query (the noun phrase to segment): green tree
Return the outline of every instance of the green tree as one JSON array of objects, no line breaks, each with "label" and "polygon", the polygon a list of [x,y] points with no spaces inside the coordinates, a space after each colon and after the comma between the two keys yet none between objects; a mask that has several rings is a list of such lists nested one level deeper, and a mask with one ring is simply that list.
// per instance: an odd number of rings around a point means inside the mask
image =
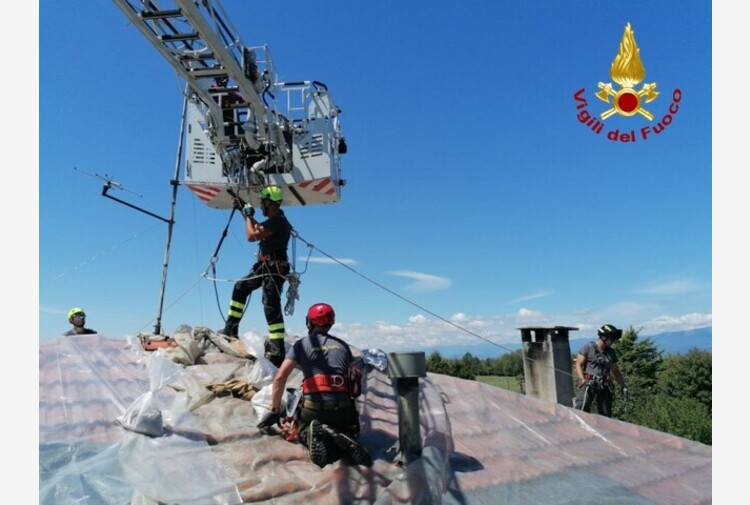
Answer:
[{"label": "green tree", "polygon": [[705,406],[710,416],[712,412],[712,357],[711,353],[697,349],[691,349],[686,355],[670,355],[665,358],[660,367],[658,374],[658,391],[663,394],[682,399],[692,399]]},{"label": "green tree", "polygon": [[463,356],[460,361],[461,367],[466,375],[470,376],[471,380],[481,373],[481,364],[480,359],[467,352]]},{"label": "green tree", "polygon": [[426,369],[428,372],[440,374],[449,375],[449,370],[448,363],[446,362],[438,351],[433,351],[430,355],[426,361]]},{"label": "green tree", "polygon": [[631,399],[626,403],[619,393],[614,404],[614,417],[625,421],[711,445],[712,438],[711,399],[711,354],[696,350],[684,355],[670,355],[665,358],[650,339],[639,340],[638,331],[630,327],[614,347],[618,354],[618,364],[630,391]]},{"label": "green tree", "polygon": [[520,348],[519,350],[505,354],[498,358],[498,375],[507,376],[514,376],[523,375],[523,362],[522,351]]},{"label": "green tree", "polygon": [[631,393],[642,393],[647,394],[652,392],[656,386],[659,367],[662,361],[662,354],[651,339],[639,340],[639,330],[635,330],[631,325],[624,333],[622,337],[613,346],[618,355],[618,365]]},{"label": "green tree", "polygon": [[712,424],[711,415],[707,407],[697,400],[690,398],[678,398],[665,394],[655,394],[630,403],[624,413],[624,420],[639,425],[710,445],[712,441]]},{"label": "green tree", "polygon": [[[613,346],[618,356],[618,365],[629,391],[631,402],[651,397],[657,390],[657,376],[662,359],[662,354],[651,339],[646,338],[640,341],[638,334],[640,330],[636,330],[631,326],[624,332],[622,337]],[[621,392],[617,390],[613,410],[613,418],[624,419],[627,407]]]}]

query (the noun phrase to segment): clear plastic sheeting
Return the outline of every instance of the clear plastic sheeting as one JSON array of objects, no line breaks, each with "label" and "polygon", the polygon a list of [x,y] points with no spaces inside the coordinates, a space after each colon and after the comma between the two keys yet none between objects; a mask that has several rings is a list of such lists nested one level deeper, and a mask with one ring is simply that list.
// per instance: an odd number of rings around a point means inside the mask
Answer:
[{"label": "clear plastic sheeting", "polygon": [[382,372],[386,372],[388,364],[387,359],[385,352],[380,349],[362,349],[362,358],[365,364],[373,367],[377,369]]},{"label": "clear plastic sheeting", "polygon": [[[306,449],[275,434],[265,436],[255,427],[270,400],[270,384],[275,368],[262,357],[250,361],[209,346],[178,374],[156,386],[148,371],[156,369],[155,352],[143,352],[127,342],[88,336],[61,337],[58,341],[40,345],[40,504],[121,504],[125,505],[270,503],[295,505],[310,504],[558,504],[695,505],[711,503],[711,447],[637,426],[545,402],[480,383],[431,374],[419,380],[419,417],[422,454],[406,464],[398,458],[399,426],[396,383],[384,373],[383,353],[377,349],[362,351],[366,364],[362,395],[355,401],[361,414],[361,440],[375,460],[372,467],[353,466],[341,461],[319,468],[310,461]],[[117,420],[143,395],[152,391],[163,419],[164,434],[155,438],[126,429]],[[226,382],[245,383],[256,392],[250,399],[214,394],[208,386]],[[301,375],[295,371],[286,386],[299,387]],[[243,338],[246,348],[255,356],[257,342]]]},{"label": "clear plastic sheeting", "polygon": [[[242,503],[234,483],[223,473],[192,415],[187,413],[186,397],[165,386],[183,375],[182,367],[166,359],[160,350],[152,354],[147,368],[142,355],[126,345],[95,336],[60,337],[50,348],[50,355],[40,352],[40,504],[104,504],[155,503],[153,496],[162,502],[201,505],[211,503],[234,504]],[[163,414],[161,404],[171,407]],[[47,379],[52,381],[51,387],[46,386]],[[172,466],[171,461],[182,462]]]}]

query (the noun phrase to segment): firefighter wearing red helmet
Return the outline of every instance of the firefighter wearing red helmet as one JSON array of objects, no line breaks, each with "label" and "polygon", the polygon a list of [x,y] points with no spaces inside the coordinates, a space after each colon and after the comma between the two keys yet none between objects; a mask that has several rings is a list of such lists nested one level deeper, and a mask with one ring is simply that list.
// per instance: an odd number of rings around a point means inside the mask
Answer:
[{"label": "firefighter wearing red helmet", "polygon": [[370,466],[372,461],[367,449],[359,443],[359,416],[354,398],[359,396],[361,375],[355,372],[359,364],[353,355],[351,347],[343,340],[328,333],[335,322],[334,308],[325,303],[316,303],[309,308],[306,318],[308,335],[296,341],[289,350],[273,381],[270,411],[257,426],[263,430],[280,421],[280,407],[287,380],[292,371],[297,367],[303,372],[302,395],[297,412],[293,413],[299,434],[297,440],[308,449],[311,461],[321,467],[343,458],[354,464]]},{"label": "firefighter wearing red helmet", "polygon": [[309,331],[316,326],[321,328],[326,327],[330,328],[335,322],[335,314],[334,310],[330,305],[323,303],[317,303],[309,308],[306,318],[306,325]]},{"label": "firefighter wearing red helmet", "polygon": [[579,380],[578,385],[579,389],[573,400],[573,408],[590,412],[592,403],[596,400],[598,413],[607,417],[612,417],[612,406],[614,398],[614,389],[612,385],[612,376],[618,383],[622,389],[624,399],[628,400],[628,392],[617,363],[618,359],[617,352],[610,346],[622,336],[622,331],[611,324],[606,324],[597,329],[598,341],[585,343],[578,352],[575,368]]}]

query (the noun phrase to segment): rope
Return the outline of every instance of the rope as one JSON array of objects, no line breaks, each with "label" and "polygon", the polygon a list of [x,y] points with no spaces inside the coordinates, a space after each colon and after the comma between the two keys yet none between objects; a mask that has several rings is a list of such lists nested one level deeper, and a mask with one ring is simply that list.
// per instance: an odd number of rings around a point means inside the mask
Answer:
[{"label": "rope", "polygon": [[286,316],[290,316],[294,314],[295,301],[299,300],[299,285],[301,282],[301,276],[306,272],[309,265],[309,260],[312,253],[312,248],[309,248],[308,256],[305,262],[305,267],[303,271],[298,273],[296,270],[297,248],[297,239],[301,239],[295,229],[292,229],[291,233],[292,239],[292,260],[290,273],[285,277],[288,283],[287,292],[287,302],[284,308],[284,313]]},{"label": "rope", "polygon": [[[283,309],[286,316],[294,315],[295,301],[299,300],[299,286],[301,282],[300,278],[307,270],[313,249],[358,276],[394,296],[441,321],[467,334],[494,346],[509,352],[514,351],[462,326],[407,298],[365,275],[334,257],[300,236],[296,230],[292,228],[292,261],[290,265],[290,273],[286,275],[287,286],[287,301]],[[234,213],[233,209],[214,254],[210,259],[208,267],[198,280],[202,278],[213,281],[216,295],[217,305],[222,318],[226,323],[218,294],[217,282],[231,282],[231,279],[219,279],[216,275],[216,265],[219,250],[225,237]],[[309,249],[304,270],[296,273],[297,240],[303,242]],[[543,362],[543,366],[548,366],[557,371],[567,375],[573,377],[572,371],[560,370]],[[187,293],[197,282],[166,308],[169,308]],[[252,277],[244,277],[233,281],[245,280]],[[246,311],[249,304],[249,296],[245,306]],[[209,271],[213,271],[213,276],[209,276]],[[537,361],[532,358],[527,358],[531,361]]]},{"label": "rope", "polygon": [[[509,352],[515,351],[484,337],[445,318],[431,310],[411,300],[370,278],[348,265],[340,261],[300,236],[295,230],[291,230],[294,239],[305,243],[310,250],[306,261],[305,270],[300,273],[294,272],[294,265],[291,272],[286,277],[289,284],[287,290],[287,302],[284,308],[285,315],[292,316],[294,309],[294,302],[299,299],[300,274],[306,272],[311,254],[315,250],[351,272],[401,300],[467,334]],[[203,278],[214,281],[215,287],[217,281],[231,282],[228,279],[222,280],[215,277],[208,277],[208,270],[215,271],[218,249],[209,261],[209,265],[204,273],[181,295],[164,310],[166,311],[182,298]],[[558,369],[545,363],[541,364],[563,374],[573,377],[572,371]],[[292,242],[293,259],[296,263],[296,243]],[[155,321],[155,318],[142,327],[144,328]],[[537,362],[533,358],[527,357],[528,361]],[[249,296],[245,309],[249,304]],[[221,314],[221,307],[219,303],[219,309]],[[242,277],[246,279],[251,277]]]},{"label": "rope", "polygon": [[[445,318],[425,307],[399,294],[340,261],[301,237],[295,232],[296,237],[307,245],[311,250],[314,249],[331,260],[383,290],[420,310],[429,314],[461,331],[492,345],[510,352],[515,351],[484,337]],[[546,363],[540,361],[541,364],[563,374],[573,377],[572,371],[568,370],[562,370]],[[537,362],[533,358],[527,357],[528,361]]]},{"label": "rope", "polygon": [[291,316],[294,312],[294,305],[296,300],[299,300],[298,290],[300,282],[300,275],[294,272],[290,272],[286,277],[288,283],[287,292],[287,302],[284,308],[284,314],[287,316]]},{"label": "rope", "polygon": [[155,225],[140,232],[139,232],[132,236],[97,253],[77,265],[69,268],[49,280],[52,281],[56,281],[72,272],[80,269],[89,263],[99,259],[101,257],[127,243],[140,237],[158,226],[159,225]]}]

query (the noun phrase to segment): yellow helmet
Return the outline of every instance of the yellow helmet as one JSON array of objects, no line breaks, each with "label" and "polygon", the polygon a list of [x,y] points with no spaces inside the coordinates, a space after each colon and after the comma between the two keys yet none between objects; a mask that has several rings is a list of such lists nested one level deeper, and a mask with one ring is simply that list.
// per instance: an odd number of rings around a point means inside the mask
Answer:
[{"label": "yellow helmet", "polygon": [[283,198],[281,188],[278,186],[269,186],[264,188],[260,191],[259,196],[261,200],[265,199],[269,199],[274,202],[281,203]]},{"label": "yellow helmet", "polygon": [[68,319],[71,323],[74,317],[79,314],[85,317],[85,313],[84,309],[79,307],[75,307],[75,308],[70,309],[68,313]]}]

